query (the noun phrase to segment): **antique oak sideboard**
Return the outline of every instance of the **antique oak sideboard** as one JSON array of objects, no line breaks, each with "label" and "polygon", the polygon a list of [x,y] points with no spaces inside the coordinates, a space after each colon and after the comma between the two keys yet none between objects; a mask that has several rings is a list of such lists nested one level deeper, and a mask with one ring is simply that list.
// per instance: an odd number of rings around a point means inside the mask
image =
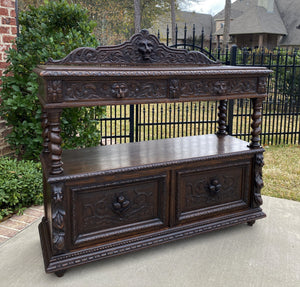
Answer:
[{"label": "antique oak sideboard", "polygon": [[[45,214],[39,226],[40,236],[46,272],[52,272],[61,277],[67,268],[126,253],[242,223],[252,224],[258,219],[265,217],[260,207],[262,200],[260,193],[262,186],[263,149],[260,145],[260,131],[262,102],[266,96],[266,81],[271,71],[260,67],[240,67],[224,66],[209,59],[200,52],[175,49],[167,47],[147,31],[143,30],[125,43],[115,46],[92,48],[78,48],[61,60],[51,60],[35,69],[40,81],[39,98],[42,106],[43,148],[41,159],[43,169]],[[60,119],[63,108],[108,105],[197,101],[219,100],[218,129],[215,134],[158,140],[62,151]],[[253,108],[252,119],[252,139],[249,143],[228,135],[226,129],[227,99],[251,99]]]}]

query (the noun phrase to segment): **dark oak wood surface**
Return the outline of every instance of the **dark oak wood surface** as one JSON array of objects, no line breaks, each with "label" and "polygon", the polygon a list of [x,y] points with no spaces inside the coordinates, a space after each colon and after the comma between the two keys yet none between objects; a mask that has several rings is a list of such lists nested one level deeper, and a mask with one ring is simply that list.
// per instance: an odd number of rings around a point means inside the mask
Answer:
[{"label": "dark oak wood surface", "polygon": [[169,162],[191,161],[200,159],[225,155],[230,155],[239,154],[244,151],[249,152],[250,149],[247,142],[238,139],[230,136],[222,137],[215,135],[205,135],[201,136],[197,136],[157,140],[143,142],[131,143],[116,145],[102,146],[91,148],[72,150],[64,150],[62,156],[62,160],[64,164],[64,175],[71,175],[124,168],[129,167],[148,165],[155,165],[159,166],[160,163],[166,164]]}]

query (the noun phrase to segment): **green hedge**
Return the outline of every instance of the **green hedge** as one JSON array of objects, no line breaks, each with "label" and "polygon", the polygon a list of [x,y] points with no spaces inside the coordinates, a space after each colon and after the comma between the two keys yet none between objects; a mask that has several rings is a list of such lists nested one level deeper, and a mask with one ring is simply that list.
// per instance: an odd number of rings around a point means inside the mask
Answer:
[{"label": "green hedge", "polygon": [[[98,46],[98,41],[92,33],[95,23],[89,20],[88,12],[78,5],[70,4],[65,0],[45,1],[46,4],[37,8],[31,7],[26,11],[21,11],[19,15],[20,33],[15,43],[15,47],[7,51],[7,59],[10,64],[4,74],[0,91],[2,102],[0,106],[0,116],[13,128],[7,136],[7,140],[20,159],[38,159],[42,148],[41,108],[37,95],[39,86],[37,76],[33,71],[36,66],[45,63],[49,58],[60,59],[76,48],[84,46],[93,47]],[[76,148],[99,145],[101,138],[94,115],[103,116],[104,110],[101,106],[91,108],[84,108],[64,109],[62,117],[62,130],[61,134],[64,144],[64,148]]]},{"label": "green hedge", "polygon": [[0,162],[0,220],[7,215],[17,212],[22,212],[24,208],[33,205],[40,205],[43,201],[42,173],[40,164],[33,161],[19,161],[5,157],[1,157]]}]

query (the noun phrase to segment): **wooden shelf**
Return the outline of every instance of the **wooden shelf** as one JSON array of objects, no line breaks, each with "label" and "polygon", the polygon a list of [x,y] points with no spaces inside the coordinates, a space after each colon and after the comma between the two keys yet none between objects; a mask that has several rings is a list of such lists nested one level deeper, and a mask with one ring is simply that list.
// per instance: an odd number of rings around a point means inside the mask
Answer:
[{"label": "wooden shelf", "polygon": [[233,155],[234,153],[251,152],[247,142],[241,140],[230,136],[219,137],[214,134],[206,135],[149,141],[105,146],[73,150],[64,150],[62,157],[64,172],[64,176],[74,176],[83,173],[92,173],[103,172],[110,170],[141,166],[153,165],[157,167],[162,164],[165,165],[172,162],[180,162],[198,160],[202,158],[211,158],[229,155]]}]

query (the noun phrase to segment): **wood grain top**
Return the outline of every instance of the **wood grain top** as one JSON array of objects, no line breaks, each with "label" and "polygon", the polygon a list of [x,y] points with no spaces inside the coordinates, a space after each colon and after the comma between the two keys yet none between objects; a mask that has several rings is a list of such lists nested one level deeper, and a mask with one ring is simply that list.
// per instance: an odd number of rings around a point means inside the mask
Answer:
[{"label": "wood grain top", "polygon": [[173,164],[179,163],[183,161],[201,160],[201,158],[211,158],[229,155],[236,153],[251,152],[247,142],[235,138],[230,136],[218,137],[215,135],[205,135],[201,136],[197,136],[157,140],[142,142],[103,146],[74,150],[67,150],[63,151],[62,159],[65,177],[83,173],[96,173],[102,171],[124,169],[122,168],[146,167],[150,165],[156,165],[154,166]]}]

